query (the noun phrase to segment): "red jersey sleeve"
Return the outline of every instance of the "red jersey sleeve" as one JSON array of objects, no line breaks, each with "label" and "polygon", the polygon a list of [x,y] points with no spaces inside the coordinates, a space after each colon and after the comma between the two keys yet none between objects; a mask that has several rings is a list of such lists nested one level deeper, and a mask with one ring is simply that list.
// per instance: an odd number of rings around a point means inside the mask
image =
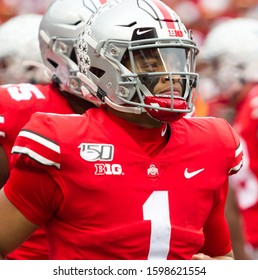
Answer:
[{"label": "red jersey sleeve", "polygon": [[57,140],[56,141],[57,137],[54,132],[55,132],[54,125],[51,118],[51,114],[39,113],[35,113],[31,118],[30,122],[27,123],[19,133],[13,146],[12,151],[11,166],[22,166],[26,165],[31,166],[38,167],[41,169],[52,170],[47,167],[52,167],[60,169],[60,147]]},{"label": "red jersey sleeve", "polygon": [[3,146],[9,161],[11,153],[11,149],[16,138],[19,132],[22,128],[30,119],[32,114],[36,112],[47,112],[65,114],[73,114],[73,111],[68,102],[60,93],[57,87],[51,84],[45,85],[19,84],[0,85],[0,145]]},{"label": "red jersey sleeve", "polygon": [[[10,200],[20,211],[27,218],[32,222],[40,226],[46,222],[57,209],[59,204],[62,199],[62,193],[58,186],[52,177],[51,168],[59,168],[60,162],[59,154],[60,149],[58,144],[48,138],[54,130],[48,114],[35,113],[30,120],[19,133],[12,150],[11,164],[12,168],[11,174],[9,179],[4,187],[5,193]],[[47,146],[41,145],[42,141]],[[44,132],[44,136],[40,135]],[[40,155],[44,152],[44,156]],[[19,192],[19,196],[15,195]],[[58,205],[55,207],[52,205]]]},{"label": "red jersey sleeve", "polygon": [[230,175],[232,175],[236,173],[242,168],[243,162],[243,146],[239,136],[236,131],[235,129],[234,129],[230,126],[233,138],[235,139],[236,145],[235,159],[233,163],[233,167],[230,169],[229,174]]},{"label": "red jersey sleeve", "polygon": [[[224,187],[217,191],[214,196],[214,206],[211,211],[208,217],[203,229],[205,238],[204,245],[200,251],[201,252],[210,256],[222,256],[230,252],[232,248],[230,240],[230,234],[226,220],[224,216],[224,209],[227,195],[228,191],[228,187],[226,183]],[[214,242],[215,239],[218,242]]]},{"label": "red jersey sleeve", "polygon": [[63,196],[60,190],[54,181],[46,172],[38,170],[33,168],[29,170],[14,168],[11,173],[11,175],[8,180],[4,187],[4,192],[8,198],[15,206],[28,220],[37,225],[42,226],[52,217],[52,213],[56,212],[62,203]]}]

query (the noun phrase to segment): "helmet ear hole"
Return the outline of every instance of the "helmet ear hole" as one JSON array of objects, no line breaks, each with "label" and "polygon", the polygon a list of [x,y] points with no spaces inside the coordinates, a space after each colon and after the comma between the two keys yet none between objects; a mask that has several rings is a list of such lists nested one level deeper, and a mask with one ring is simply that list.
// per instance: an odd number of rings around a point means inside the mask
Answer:
[{"label": "helmet ear hole", "polygon": [[105,74],[105,71],[99,68],[93,67],[91,67],[89,71],[97,77],[100,78]]},{"label": "helmet ear hole", "polygon": [[58,64],[54,61],[48,58],[47,61],[55,68],[59,67],[58,66]]}]

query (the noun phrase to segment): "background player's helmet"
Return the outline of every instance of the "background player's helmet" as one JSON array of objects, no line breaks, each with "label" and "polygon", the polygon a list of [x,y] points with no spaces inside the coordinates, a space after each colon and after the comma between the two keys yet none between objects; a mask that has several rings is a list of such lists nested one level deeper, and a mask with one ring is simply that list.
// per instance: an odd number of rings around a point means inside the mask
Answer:
[{"label": "background player's helmet", "polygon": [[47,81],[43,69],[38,65],[42,63],[38,39],[38,31],[42,16],[37,14],[27,14],[13,17],[4,23],[0,25],[0,84],[19,83],[38,83]]},{"label": "background player's helmet", "polygon": [[[196,46],[192,39],[191,35],[187,30],[176,13],[162,2],[158,0],[128,0],[122,1],[117,0],[109,2],[101,7],[99,11],[92,16],[84,30],[80,35],[77,44],[78,63],[80,70],[79,76],[83,82],[82,90],[87,89],[104,103],[119,111],[131,113],[141,113],[146,111],[154,118],[163,121],[175,120],[192,111],[193,107],[195,88],[197,84],[198,76],[195,72],[195,64],[198,51]],[[162,61],[165,69],[161,72],[153,72],[150,64],[148,69],[136,71],[137,62],[135,59],[139,55],[143,60],[145,56],[153,56]],[[166,77],[171,83],[166,93],[157,95],[151,91],[161,77]],[[184,88],[183,97],[173,96],[173,75],[180,75]],[[127,67],[125,63],[129,59],[131,67]]]},{"label": "background player's helmet", "polygon": [[210,100],[217,99],[225,102],[231,98],[234,98],[234,94],[238,92],[245,83],[254,82],[258,81],[258,21],[254,19],[242,18],[238,18],[228,20],[217,25],[210,30],[202,47],[199,57],[201,84],[202,85],[202,81],[210,80],[212,85],[207,91],[205,88],[201,91],[205,99]]},{"label": "background player's helmet", "polygon": [[50,70],[50,74],[54,82],[57,83],[62,90],[81,96],[80,89],[81,84],[79,79],[77,77],[78,67],[74,48],[76,41],[78,35],[93,12],[95,12],[104,0],[56,0],[50,5],[45,14],[40,25],[39,35],[39,39],[42,58],[44,65]]}]

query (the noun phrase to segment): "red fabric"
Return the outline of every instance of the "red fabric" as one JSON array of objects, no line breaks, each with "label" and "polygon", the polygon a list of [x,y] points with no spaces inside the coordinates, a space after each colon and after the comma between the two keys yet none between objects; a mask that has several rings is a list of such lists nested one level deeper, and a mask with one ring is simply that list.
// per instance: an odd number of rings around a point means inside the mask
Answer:
[{"label": "red fabric", "polygon": [[[11,149],[18,134],[20,130],[30,118],[32,114],[38,111],[44,112],[61,113],[65,113],[69,114],[73,112],[65,98],[64,98],[56,87],[52,85],[42,85],[20,84],[15,85],[2,85],[0,88],[0,115],[2,119],[0,122],[0,144],[4,149],[10,164]],[[48,259],[48,248],[45,231],[40,229],[35,232],[35,234],[18,249],[9,255],[8,258],[13,259]]]},{"label": "red fabric", "polygon": [[[54,200],[53,205],[48,202],[49,189],[39,185],[38,180],[30,180],[30,169],[22,182],[29,180],[33,184],[25,184],[18,191],[11,180],[5,187],[5,192],[12,202],[30,221],[40,225],[46,222],[46,230],[48,234],[52,259],[145,259],[154,257],[160,259],[190,259],[195,252],[202,251],[211,256],[227,254],[231,249],[229,235],[223,213],[227,188],[228,171],[236,164],[235,152],[239,144],[233,136],[232,129],[224,120],[211,118],[184,118],[170,125],[171,137],[165,147],[154,156],[147,155],[145,150],[135,142],[134,136],[128,128],[112,119],[101,109],[91,109],[82,116],[70,116],[35,114],[25,128],[42,137],[40,142],[31,135],[17,137],[16,145],[28,148],[34,152],[29,157],[22,153],[14,154],[13,158],[16,168],[28,168],[28,164],[46,171],[59,187],[63,198]],[[199,170],[199,174],[186,178],[186,167],[189,173]],[[58,194],[59,190],[50,190],[52,194]],[[44,164],[43,158],[49,160],[48,165]],[[149,130],[149,140],[153,131]]]}]

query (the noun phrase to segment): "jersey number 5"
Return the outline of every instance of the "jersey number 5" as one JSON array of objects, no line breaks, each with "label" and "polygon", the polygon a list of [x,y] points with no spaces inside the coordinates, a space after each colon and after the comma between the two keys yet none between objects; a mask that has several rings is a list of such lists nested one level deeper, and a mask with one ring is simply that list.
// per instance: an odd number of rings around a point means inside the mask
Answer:
[{"label": "jersey number 5", "polygon": [[45,99],[45,97],[41,91],[36,87],[34,85],[28,84],[22,84],[18,86],[16,85],[14,86],[10,85],[7,89],[9,93],[12,98],[13,99],[17,101],[28,100],[29,100],[34,96],[38,99]]}]

